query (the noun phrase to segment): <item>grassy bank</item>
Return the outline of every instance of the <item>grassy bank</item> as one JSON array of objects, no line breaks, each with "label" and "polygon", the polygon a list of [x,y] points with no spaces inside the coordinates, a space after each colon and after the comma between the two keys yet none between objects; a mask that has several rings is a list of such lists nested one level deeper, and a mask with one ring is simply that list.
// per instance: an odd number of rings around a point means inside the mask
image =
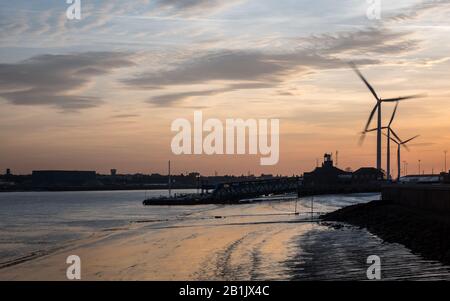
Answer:
[{"label": "grassy bank", "polygon": [[344,222],[368,229],[372,233],[389,242],[398,243],[402,244],[414,252],[421,255],[425,258],[439,261],[450,266],[450,218],[449,214],[426,211],[399,205],[383,201],[374,201],[369,203],[350,206],[322,216],[323,221],[331,221]]}]

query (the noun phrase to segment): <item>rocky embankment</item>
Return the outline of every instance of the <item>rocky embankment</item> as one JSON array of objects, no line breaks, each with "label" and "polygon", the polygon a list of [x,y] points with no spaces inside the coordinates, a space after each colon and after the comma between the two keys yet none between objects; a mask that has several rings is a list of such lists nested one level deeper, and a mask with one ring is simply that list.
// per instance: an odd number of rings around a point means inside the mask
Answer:
[{"label": "rocky embankment", "polygon": [[385,201],[374,201],[369,203],[350,206],[322,216],[322,220],[329,221],[343,222],[365,228],[382,239],[388,242],[402,244],[414,252],[421,255],[425,258],[439,261],[450,266],[450,217],[449,213],[425,211],[421,209],[403,206]]}]

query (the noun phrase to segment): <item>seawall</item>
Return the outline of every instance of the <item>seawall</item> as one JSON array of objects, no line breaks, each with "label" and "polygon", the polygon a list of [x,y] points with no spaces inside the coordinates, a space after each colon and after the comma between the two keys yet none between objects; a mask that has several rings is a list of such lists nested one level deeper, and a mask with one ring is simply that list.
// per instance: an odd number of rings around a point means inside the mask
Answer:
[{"label": "seawall", "polygon": [[438,212],[445,212],[450,213],[450,184],[391,184],[382,186],[382,201],[390,201],[395,204],[426,210]]},{"label": "seawall", "polygon": [[298,195],[299,197],[315,195],[336,194],[349,194],[356,193],[381,192],[381,184],[377,183],[372,184],[346,184],[338,185],[340,184],[316,185],[300,185],[298,188]]}]

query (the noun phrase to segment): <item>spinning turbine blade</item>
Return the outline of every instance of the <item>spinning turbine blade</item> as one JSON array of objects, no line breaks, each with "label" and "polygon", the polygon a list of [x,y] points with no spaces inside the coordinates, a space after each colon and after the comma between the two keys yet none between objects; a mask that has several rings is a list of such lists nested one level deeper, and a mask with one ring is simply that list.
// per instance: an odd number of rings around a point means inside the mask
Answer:
[{"label": "spinning turbine blade", "polygon": [[395,117],[397,110],[398,106],[398,102],[396,102],[395,108],[391,117],[388,127],[390,127]]},{"label": "spinning turbine blade", "polygon": [[374,89],[369,83],[358,69],[354,63],[350,63],[350,65],[353,69],[355,72],[366,85],[378,102],[380,99],[376,93]]},{"label": "spinning turbine blade", "polygon": [[409,96],[401,97],[396,98],[382,99],[382,102],[396,102],[404,100],[417,98],[421,98],[426,96],[426,94],[416,94],[418,95],[413,95]]},{"label": "spinning turbine blade", "polygon": [[379,103],[377,103],[373,109],[371,113],[364,129],[364,131],[365,133],[368,129],[372,120],[377,109],[378,109]]},{"label": "spinning turbine blade", "polygon": [[[379,129],[376,128],[372,128],[374,129],[369,129],[365,131],[366,133],[371,132],[377,131]],[[381,127],[381,129],[388,129],[388,127]]]},{"label": "spinning turbine blade", "polygon": [[421,136],[419,135],[416,136],[407,140],[403,142],[402,143],[402,144],[406,144],[411,141]]},{"label": "spinning turbine blade", "polygon": [[[362,145],[365,139],[366,133],[377,131],[377,128],[373,128],[375,129],[371,129],[361,132],[361,134],[358,144],[360,146]],[[386,129],[389,127],[383,127],[380,129]]]},{"label": "spinning turbine blade", "polygon": [[391,131],[391,132],[395,138],[399,143],[403,143],[401,139],[399,137],[392,128]]},{"label": "spinning turbine blade", "polygon": [[[389,137],[389,139],[398,145],[402,144],[395,139],[391,137]],[[384,133],[382,134],[387,137],[388,137],[388,135]]]},{"label": "spinning turbine blade", "polygon": [[359,139],[358,144],[360,147],[364,142],[366,134],[363,132],[362,132]]}]

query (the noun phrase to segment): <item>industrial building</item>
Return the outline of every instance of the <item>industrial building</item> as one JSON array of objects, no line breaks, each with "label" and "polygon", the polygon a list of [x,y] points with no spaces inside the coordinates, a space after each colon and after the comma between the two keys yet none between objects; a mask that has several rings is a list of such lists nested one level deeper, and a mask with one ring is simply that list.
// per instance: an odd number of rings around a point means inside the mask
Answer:
[{"label": "industrial building", "polygon": [[299,188],[299,195],[338,193],[349,193],[358,192],[379,191],[381,188],[381,184],[384,177],[383,172],[375,168],[367,167],[361,168],[354,172],[346,171],[340,169],[334,166],[331,154],[324,154],[324,161],[320,167],[316,167],[313,171],[304,173],[302,183]]},{"label": "industrial building", "polygon": [[32,171],[32,182],[34,186],[83,186],[96,184],[96,171],[74,171],[52,170],[41,170],[39,171]]},{"label": "industrial building", "polygon": [[325,185],[347,184],[351,183],[352,176],[352,172],[347,172],[338,168],[333,165],[332,154],[324,154],[324,161],[321,167],[316,167],[313,171],[309,172],[305,172],[303,176],[303,185],[308,186]]}]

